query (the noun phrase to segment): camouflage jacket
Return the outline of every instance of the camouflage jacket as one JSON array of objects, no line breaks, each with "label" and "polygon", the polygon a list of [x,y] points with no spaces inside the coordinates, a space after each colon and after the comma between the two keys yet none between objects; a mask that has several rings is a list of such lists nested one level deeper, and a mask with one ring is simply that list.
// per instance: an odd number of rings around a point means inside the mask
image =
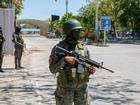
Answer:
[{"label": "camouflage jacket", "polygon": [[5,40],[5,39],[1,33],[0,34],[1,34],[0,37],[0,51],[2,51],[3,44]]},{"label": "camouflage jacket", "polygon": [[[49,61],[49,66],[51,73],[55,74],[58,73],[57,82],[58,85],[64,87],[71,87],[75,86],[74,87],[79,85],[87,83],[89,80],[89,75],[90,75],[87,71],[87,69],[82,66],[83,71],[82,73],[78,73],[78,70],[79,64],[73,65],[72,66],[67,64],[67,62],[66,64],[63,58],[63,56],[58,56],[58,53],[62,53],[59,51],[58,52],[56,48],[55,50],[55,46],[52,50]],[[56,45],[59,46],[70,51],[75,51],[80,54],[81,51],[82,56],[84,56],[89,57],[89,53],[86,47],[83,43],[79,43],[73,44],[73,45],[69,43],[65,40],[62,41]]]},{"label": "camouflage jacket", "polygon": [[23,47],[24,41],[20,35],[14,34],[13,36],[13,40],[12,40],[14,43],[16,49],[22,49]]}]

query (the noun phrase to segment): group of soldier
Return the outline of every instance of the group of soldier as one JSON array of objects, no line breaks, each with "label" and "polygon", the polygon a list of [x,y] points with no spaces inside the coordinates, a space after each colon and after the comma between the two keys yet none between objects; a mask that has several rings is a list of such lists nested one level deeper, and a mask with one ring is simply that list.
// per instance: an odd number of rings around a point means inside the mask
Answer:
[{"label": "group of soldier", "polygon": [[[23,49],[24,40],[22,38],[20,34],[21,32],[21,28],[20,27],[16,27],[15,29],[15,33],[14,31],[12,42],[13,40],[15,50],[14,54],[15,58],[15,69],[22,69],[23,67],[21,65],[21,60]],[[5,39],[3,34],[2,27],[0,27],[0,72],[4,72],[2,68],[3,56],[4,56],[3,51],[3,46]]]},{"label": "group of soldier", "polygon": [[[56,105],[73,105],[74,102],[74,105],[88,105],[88,101],[87,84],[88,80],[89,82],[89,77],[90,75],[95,73],[96,72],[96,68],[95,67],[91,65],[87,65],[85,66],[79,63],[77,59],[74,57],[70,55],[66,55],[64,54],[56,48],[58,46],[69,51],[74,51],[81,56],[88,58],[90,58],[90,54],[85,44],[80,41],[79,41],[82,29],[82,27],[79,21],[77,20],[67,20],[63,25],[63,32],[66,36],[66,38],[60,42],[55,46],[53,48],[50,55],[49,60],[49,66],[50,72],[54,74],[58,74],[57,81],[57,86],[56,90],[54,94],[55,94]],[[15,69],[22,69],[20,61],[22,56],[23,48],[23,44],[24,42],[22,38],[19,34],[21,29],[18,27],[16,27],[16,30],[13,36],[13,40],[15,47]],[[2,47],[5,40],[4,39],[1,31],[0,40],[0,65],[1,66],[3,56],[2,51]]]}]

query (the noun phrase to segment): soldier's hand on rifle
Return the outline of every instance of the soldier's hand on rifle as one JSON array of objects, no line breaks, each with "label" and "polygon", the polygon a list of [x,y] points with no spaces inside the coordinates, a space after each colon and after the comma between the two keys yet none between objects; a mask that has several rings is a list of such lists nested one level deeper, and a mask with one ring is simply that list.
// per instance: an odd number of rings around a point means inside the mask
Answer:
[{"label": "soldier's hand on rifle", "polygon": [[71,65],[73,65],[77,63],[74,57],[70,56],[65,56],[64,59],[64,61]]},{"label": "soldier's hand on rifle", "polygon": [[94,74],[96,72],[96,68],[92,66],[89,66],[88,69],[87,69],[90,74]]}]

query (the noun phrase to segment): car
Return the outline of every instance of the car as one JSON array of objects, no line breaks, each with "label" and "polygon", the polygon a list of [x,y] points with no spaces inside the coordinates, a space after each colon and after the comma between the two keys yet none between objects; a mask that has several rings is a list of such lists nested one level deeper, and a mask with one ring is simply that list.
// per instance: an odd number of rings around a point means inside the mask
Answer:
[{"label": "car", "polygon": [[46,37],[49,38],[55,38],[56,36],[54,32],[47,32],[47,33]]},{"label": "car", "polygon": [[127,31],[126,34],[126,36],[130,38],[131,39],[132,39],[134,34],[133,35],[132,31]]}]

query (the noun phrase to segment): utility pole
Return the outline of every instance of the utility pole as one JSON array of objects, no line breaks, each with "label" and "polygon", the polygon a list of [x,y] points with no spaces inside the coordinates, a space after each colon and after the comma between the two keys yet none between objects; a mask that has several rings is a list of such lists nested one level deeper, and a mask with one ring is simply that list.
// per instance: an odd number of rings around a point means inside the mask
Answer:
[{"label": "utility pole", "polygon": [[98,12],[99,4],[99,0],[96,0],[96,11],[95,24],[95,35],[96,35],[95,39],[95,43],[98,43],[98,33],[99,35],[98,28]]},{"label": "utility pole", "polygon": [[[65,13],[67,16],[68,10],[68,4],[69,4],[68,0],[66,0],[65,3],[66,7],[66,11]],[[57,2],[57,0],[54,1]]]},{"label": "utility pole", "polygon": [[68,12],[68,0],[66,0],[66,15]]},{"label": "utility pole", "polygon": [[66,6],[66,10],[65,15],[66,13],[66,19],[68,19],[68,0],[65,1]]}]

